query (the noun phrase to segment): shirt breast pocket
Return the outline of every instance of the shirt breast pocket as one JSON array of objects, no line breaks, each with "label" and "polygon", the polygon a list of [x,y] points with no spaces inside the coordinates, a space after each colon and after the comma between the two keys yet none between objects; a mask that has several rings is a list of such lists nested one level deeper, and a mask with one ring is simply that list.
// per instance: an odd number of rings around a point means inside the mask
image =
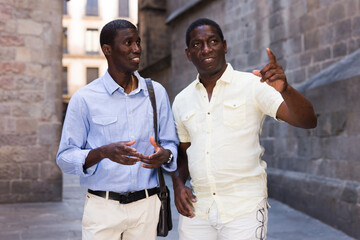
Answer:
[{"label": "shirt breast pocket", "polygon": [[117,116],[95,116],[91,118],[94,124],[94,129],[97,133],[95,134],[97,135],[101,138],[103,138],[102,141],[105,141],[107,145],[108,144],[111,143],[115,140],[113,139],[112,138],[112,134],[116,132],[116,130]]},{"label": "shirt breast pocket", "polygon": [[189,111],[184,114],[183,115],[181,119],[182,122],[189,134],[192,135],[193,133],[197,132],[198,128],[197,126],[198,122],[196,119],[196,113],[194,109],[193,111]]},{"label": "shirt breast pocket", "polygon": [[232,128],[242,128],[240,127],[244,124],[246,117],[246,111],[245,100],[235,100],[231,101],[227,101],[223,103],[223,124]]}]

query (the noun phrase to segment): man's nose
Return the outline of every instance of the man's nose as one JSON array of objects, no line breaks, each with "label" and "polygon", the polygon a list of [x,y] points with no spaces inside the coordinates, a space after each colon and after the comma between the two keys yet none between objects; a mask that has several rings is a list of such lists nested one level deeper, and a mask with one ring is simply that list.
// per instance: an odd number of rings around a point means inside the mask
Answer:
[{"label": "man's nose", "polygon": [[132,48],[133,52],[141,52],[141,46],[139,44],[135,43],[134,42]]},{"label": "man's nose", "polygon": [[203,53],[207,53],[211,51],[212,50],[207,43],[204,43],[203,46],[202,51]]}]

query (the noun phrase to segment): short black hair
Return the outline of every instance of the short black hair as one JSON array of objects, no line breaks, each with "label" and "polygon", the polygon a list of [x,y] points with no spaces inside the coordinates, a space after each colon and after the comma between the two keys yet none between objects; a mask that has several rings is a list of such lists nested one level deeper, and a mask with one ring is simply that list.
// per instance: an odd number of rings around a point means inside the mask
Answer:
[{"label": "short black hair", "polygon": [[106,24],[102,29],[100,35],[100,45],[101,47],[105,44],[113,45],[113,43],[117,33],[117,30],[122,29],[132,28],[133,29],[137,29],[135,25],[128,21],[123,19],[116,19]]},{"label": "short black hair", "polygon": [[224,39],[224,37],[221,29],[219,25],[214,21],[210,19],[206,18],[200,18],[194,21],[194,22],[190,24],[186,32],[186,44],[188,48],[190,41],[190,32],[194,30],[196,28],[200,26],[207,25],[209,25],[215,27],[221,39],[222,42]]}]

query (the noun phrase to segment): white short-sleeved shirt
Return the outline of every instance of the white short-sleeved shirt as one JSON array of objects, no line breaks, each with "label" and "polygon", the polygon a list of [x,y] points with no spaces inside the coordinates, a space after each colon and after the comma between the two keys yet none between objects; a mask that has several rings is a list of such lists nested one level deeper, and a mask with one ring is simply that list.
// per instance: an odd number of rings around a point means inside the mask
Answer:
[{"label": "white short-sleeved shirt", "polygon": [[191,144],[187,151],[189,169],[191,178],[190,182],[197,200],[194,206],[196,217],[207,219],[211,204],[215,201],[219,210],[222,222],[227,222],[241,215],[253,211],[260,201],[267,197],[266,164],[261,158],[264,151],[259,142],[260,133],[266,114],[276,119],[276,113],[283,100],[282,96],[273,88],[265,83],[261,83],[259,78],[251,73],[235,71],[229,63],[227,68],[214,87],[210,102],[206,90],[200,82],[199,77],[177,95],[173,104],[173,109],[178,135],[180,142],[190,142]]}]

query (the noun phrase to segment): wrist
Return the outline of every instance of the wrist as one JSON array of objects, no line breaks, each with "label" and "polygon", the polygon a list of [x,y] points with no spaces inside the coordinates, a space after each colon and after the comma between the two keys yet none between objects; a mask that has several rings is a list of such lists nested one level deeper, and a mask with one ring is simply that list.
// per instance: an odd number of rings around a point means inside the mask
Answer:
[{"label": "wrist", "polygon": [[173,155],[171,151],[167,149],[166,149],[169,154],[166,162],[164,162],[168,164],[171,163],[173,160]]},{"label": "wrist", "polygon": [[284,94],[289,88],[290,87],[288,83],[286,81],[286,84],[284,88],[280,93],[280,94]]}]

